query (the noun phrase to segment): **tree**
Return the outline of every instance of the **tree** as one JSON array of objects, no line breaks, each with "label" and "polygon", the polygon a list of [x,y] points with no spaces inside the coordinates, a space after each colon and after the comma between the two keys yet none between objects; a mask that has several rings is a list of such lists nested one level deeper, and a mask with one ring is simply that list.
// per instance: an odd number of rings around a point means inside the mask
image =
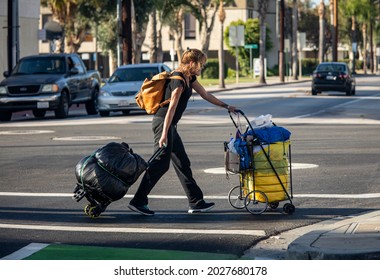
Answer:
[{"label": "tree", "polygon": [[293,11],[292,16],[292,35],[293,39],[292,54],[292,62],[293,60],[292,69],[293,79],[298,81],[298,72],[297,74],[298,66],[298,48],[297,44],[298,20],[298,5],[297,0],[293,0],[293,4],[292,11]]},{"label": "tree", "polygon": [[258,3],[258,9],[260,24],[260,57],[259,55],[260,63],[260,83],[266,84],[265,75],[265,66],[266,46],[266,23],[265,25],[266,16],[268,8],[268,1],[264,0],[259,0]]},{"label": "tree", "polygon": [[323,62],[324,60],[325,40],[324,41],[325,35],[325,7],[324,2],[325,1],[321,0],[318,10],[319,18],[319,54],[318,59],[319,57],[319,63]]}]

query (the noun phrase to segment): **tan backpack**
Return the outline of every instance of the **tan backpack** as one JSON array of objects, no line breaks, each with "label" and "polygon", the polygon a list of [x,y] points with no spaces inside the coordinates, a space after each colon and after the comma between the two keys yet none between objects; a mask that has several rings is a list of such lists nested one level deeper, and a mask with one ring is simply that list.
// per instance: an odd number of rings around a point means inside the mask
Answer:
[{"label": "tan backpack", "polygon": [[164,106],[170,102],[170,98],[162,102],[163,97],[165,93],[165,84],[168,79],[177,79],[182,80],[186,84],[184,78],[178,75],[173,75],[172,76],[173,72],[164,71],[155,75],[150,79],[146,78],[143,83],[140,90],[136,96],[136,101],[139,107],[145,110],[149,114],[155,114],[159,108]]}]

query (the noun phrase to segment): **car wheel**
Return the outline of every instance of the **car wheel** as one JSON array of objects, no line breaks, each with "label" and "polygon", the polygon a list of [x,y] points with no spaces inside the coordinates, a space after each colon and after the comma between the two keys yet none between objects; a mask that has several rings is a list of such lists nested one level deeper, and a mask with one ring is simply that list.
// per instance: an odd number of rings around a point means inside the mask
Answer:
[{"label": "car wheel", "polygon": [[317,91],[314,89],[313,88],[311,92],[312,94],[313,95],[317,95]]},{"label": "car wheel", "polygon": [[12,112],[5,111],[1,111],[3,112],[0,112],[0,121],[10,121],[12,117]]},{"label": "car wheel", "polygon": [[92,96],[90,101],[86,102],[85,107],[86,107],[86,111],[88,115],[94,115],[98,114],[99,110],[98,109],[98,96],[99,90],[95,88],[93,91]]},{"label": "car wheel", "polygon": [[55,117],[58,119],[62,119],[68,117],[69,113],[69,102],[68,93],[66,92],[62,92],[60,101],[58,109],[55,110]]},{"label": "car wheel", "polygon": [[34,117],[38,118],[42,118],[45,117],[46,113],[46,110],[36,109],[32,111],[32,112],[34,116]]},{"label": "car wheel", "polygon": [[100,116],[103,117],[108,117],[110,114],[110,112],[108,111],[99,111]]}]

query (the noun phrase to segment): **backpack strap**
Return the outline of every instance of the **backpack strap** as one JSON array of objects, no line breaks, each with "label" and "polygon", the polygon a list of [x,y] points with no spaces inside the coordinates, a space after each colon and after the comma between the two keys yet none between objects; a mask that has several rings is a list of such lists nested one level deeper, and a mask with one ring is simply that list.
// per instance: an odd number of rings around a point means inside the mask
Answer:
[{"label": "backpack strap", "polygon": [[[186,86],[190,86],[189,85],[186,80],[183,74],[184,73],[174,71],[170,72],[169,80],[170,79],[175,79],[182,80],[185,84]],[[173,75],[175,74],[173,73],[179,73],[177,74]]]},{"label": "backpack strap", "polygon": [[[175,71],[172,71],[168,77],[168,79],[172,79],[181,80],[185,83],[186,86],[190,86],[187,83],[185,78],[183,74],[179,72],[175,72],[179,74],[174,75]],[[171,98],[168,99],[160,103],[159,105],[161,108],[170,103],[171,99]]]}]

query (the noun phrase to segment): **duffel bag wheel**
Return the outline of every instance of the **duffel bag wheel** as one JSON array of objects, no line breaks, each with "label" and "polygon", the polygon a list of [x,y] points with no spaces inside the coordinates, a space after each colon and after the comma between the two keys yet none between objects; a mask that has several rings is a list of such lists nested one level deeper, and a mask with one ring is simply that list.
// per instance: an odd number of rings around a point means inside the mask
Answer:
[{"label": "duffel bag wheel", "polygon": [[229,192],[228,196],[228,200],[231,206],[236,209],[244,209],[245,207],[245,199],[242,188],[239,186],[234,186]]},{"label": "duffel bag wheel", "polygon": [[288,214],[293,214],[295,211],[295,206],[293,204],[287,203],[283,206],[283,211]]},{"label": "duffel bag wheel", "polygon": [[269,207],[272,209],[277,209],[279,205],[279,202],[271,202],[270,204],[269,202]]},{"label": "duffel bag wheel", "polygon": [[91,207],[93,207],[93,205],[89,204],[84,207],[84,211],[87,216],[90,216],[90,213],[89,215]]},{"label": "duffel bag wheel", "polygon": [[93,205],[89,204],[85,206],[84,211],[86,215],[92,218],[96,218],[99,217],[102,212],[100,207],[96,205]]}]

